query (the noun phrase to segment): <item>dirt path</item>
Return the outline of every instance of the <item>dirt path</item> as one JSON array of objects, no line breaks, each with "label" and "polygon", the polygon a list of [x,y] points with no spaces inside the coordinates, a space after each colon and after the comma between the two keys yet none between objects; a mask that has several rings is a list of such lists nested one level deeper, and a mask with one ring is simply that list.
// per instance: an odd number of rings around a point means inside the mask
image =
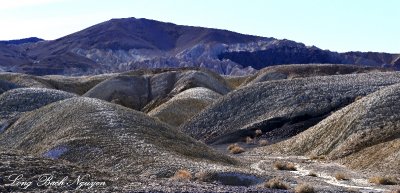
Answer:
[{"label": "dirt path", "polygon": [[[368,182],[368,177],[364,174],[351,170],[340,164],[323,161],[310,160],[309,158],[301,156],[290,156],[286,157],[272,156],[265,156],[245,155],[241,157],[250,161],[251,163],[250,168],[258,173],[277,177],[284,180],[293,186],[299,183],[305,183],[314,186],[318,191],[322,191],[326,190],[330,192],[357,192],[368,193],[389,192],[400,188],[400,186],[376,185]],[[273,164],[276,162],[290,162],[295,164],[297,171],[286,171],[274,169]],[[338,180],[334,177],[336,173],[341,173],[348,177],[348,180]],[[318,177],[311,177],[309,173],[314,173]]]}]

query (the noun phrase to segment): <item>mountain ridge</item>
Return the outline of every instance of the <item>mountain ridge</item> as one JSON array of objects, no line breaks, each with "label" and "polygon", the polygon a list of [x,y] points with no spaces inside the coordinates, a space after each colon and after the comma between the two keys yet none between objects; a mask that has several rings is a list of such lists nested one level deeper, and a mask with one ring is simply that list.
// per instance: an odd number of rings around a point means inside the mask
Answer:
[{"label": "mountain ridge", "polygon": [[0,44],[7,44],[5,45],[12,44],[18,45],[21,44],[30,43],[34,43],[42,41],[43,41],[45,40],[37,37],[30,37],[28,38],[17,39],[9,40],[0,40]]},{"label": "mountain ridge", "polygon": [[123,18],[108,20],[55,40],[45,41],[39,41],[22,44],[0,44],[0,71],[18,72],[39,75],[57,74],[70,75],[86,75],[126,71],[147,68],[165,68],[196,67],[206,68],[221,74],[232,75],[242,75],[251,74],[264,67],[283,64],[309,63],[351,64],[400,69],[400,55],[396,54],[369,52],[352,52],[340,53],[322,49],[285,39],[281,40],[269,37],[263,37],[243,34],[226,30],[181,25],[140,18]]}]

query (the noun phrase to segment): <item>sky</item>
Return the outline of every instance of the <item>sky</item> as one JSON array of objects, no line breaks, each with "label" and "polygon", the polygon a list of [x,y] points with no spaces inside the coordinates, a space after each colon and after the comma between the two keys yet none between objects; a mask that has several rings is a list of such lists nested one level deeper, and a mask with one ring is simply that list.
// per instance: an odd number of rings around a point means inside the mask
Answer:
[{"label": "sky", "polygon": [[314,45],[320,48],[339,52],[352,51],[370,51],[396,53],[400,53],[400,0],[0,0],[0,40],[18,39],[29,37],[38,37],[48,40],[56,39],[110,19],[131,17],[152,19],[184,25],[198,26],[231,30],[239,33],[293,40],[310,46]]}]

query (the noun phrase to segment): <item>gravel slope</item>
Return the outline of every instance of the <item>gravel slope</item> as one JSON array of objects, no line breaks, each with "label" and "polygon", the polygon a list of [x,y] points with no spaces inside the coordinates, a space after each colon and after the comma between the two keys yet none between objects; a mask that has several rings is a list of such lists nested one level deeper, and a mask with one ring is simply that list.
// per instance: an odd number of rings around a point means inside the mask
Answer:
[{"label": "gravel slope", "polygon": [[20,86],[11,82],[3,80],[0,80],[0,94],[1,94],[7,91],[15,88],[19,88]]},{"label": "gravel slope", "polygon": [[251,76],[244,81],[241,86],[253,84],[260,82],[275,80],[286,79],[300,78],[320,76],[340,75],[349,74],[361,73],[385,71],[392,71],[389,69],[374,67],[360,66],[345,64],[347,65],[339,64],[291,64],[289,65],[283,65],[273,66],[267,67],[262,69],[254,75]]},{"label": "gravel slope", "polygon": [[184,91],[173,97],[173,98],[149,112],[148,115],[155,117],[164,122],[176,127],[180,125],[185,122],[218,99],[221,95],[213,91],[206,88],[200,87],[195,87],[197,88],[192,88]]},{"label": "gravel slope", "polygon": [[229,143],[239,141],[248,136],[254,136],[255,129],[260,129],[267,133],[271,134],[271,140],[281,140],[293,136],[298,133],[317,123],[332,112],[353,102],[356,97],[369,94],[386,86],[400,82],[400,73],[396,72],[382,72],[378,73],[371,73],[316,77],[300,79],[273,81],[251,85],[234,91],[223,97],[194,117],[189,121],[180,127],[182,131],[189,134],[196,139],[209,143]]},{"label": "gravel slope", "polygon": [[212,165],[224,164],[229,165],[237,162],[233,159],[216,152],[202,143],[196,141],[182,133],[157,120],[139,112],[100,100],[83,97],[77,97],[53,103],[34,111],[25,114],[0,136],[0,147],[8,149],[16,149],[24,151],[29,154],[57,159],[62,159],[85,166],[96,165],[104,170],[125,172],[131,175],[148,175],[167,176],[181,168],[196,168],[198,164],[205,168],[208,162]]},{"label": "gravel slope", "polygon": [[76,95],[58,90],[41,88],[15,88],[17,89],[10,90],[0,95],[0,133],[8,127],[21,116],[24,112],[28,112],[39,108],[51,103],[76,96]]},{"label": "gravel slope", "polygon": [[141,73],[140,72],[125,73],[116,77],[111,78],[104,81],[95,86],[82,96],[101,99],[128,107],[137,110],[148,112],[172,98],[174,96],[190,88],[202,87],[207,88],[219,94],[226,94],[231,91],[231,87],[226,83],[224,79],[218,75],[207,71],[195,70],[180,70],[162,71],[159,73],[145,72]]},{"label": "gravel slope", "polygon": [[383,89],[369,95],[336,112],[318,124],[302,133],[284,142],[276,144],[273,151],[280,151],[292,154],[323,155],[334,160],[340,160],[344,163],[358,169],[372,169],[376,171],[384,171],[388,173],[400,173],[400,101],[400,83]]}]

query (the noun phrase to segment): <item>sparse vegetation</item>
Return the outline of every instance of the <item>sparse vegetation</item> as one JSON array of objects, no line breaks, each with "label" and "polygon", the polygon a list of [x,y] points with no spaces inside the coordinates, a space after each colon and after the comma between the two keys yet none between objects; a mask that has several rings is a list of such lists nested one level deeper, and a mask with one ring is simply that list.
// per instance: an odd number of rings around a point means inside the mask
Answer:
[{"label": "sparse vegetation", "polygon": [[326,157],[323,155],[313,155],[309,157],[311,158],[309,159],[314,160],[326,160]]},{"label": "sparse vegetation", "polygon": [[255,136],[258,137],[262,136],[263,132],[262,134],[262,130],[258,129],[255,131]]},{"label": "sparse vegetation", "polygon": [[349,177],[346,177],[348,176],[343,173],[339,172],[335,174],[335,178],[338,180],[349,180]]},{"label": "sparse vegetation", "polygon": [[234,144],[232,144],[228,146],[228,151],[232,154],[239,154],[245,152],[245,150],[236,143]]},{"label": "sparse vegetation", "polygon": [[389,193],[400,193],[400,189],[396,189],[398,190],[394,190]]},{"label": "sparse vegetation", "polygon": [[249,136],[247,136],[245,140],[246,142],[246,144],[253,144],[254,143],[254,139]]},{"label": "sparse vegetation", "polygon": [[296,186],[295,189],[295,193],[313,193],[315,192],[314,187],[310,186],[312,185],[304,184],[300,184]]},{"label": "sparse vegetation", "polygon": [[227,148],[228,152],[229,151],[234,148],[234,147],[239,146],[236,142],[235,144],[230,144]]},{"label": "sparse vegetation", "polygon": [[372,183],[380,185],[393,185],[397,184],[397,180],[395,178],[391,177],[384,177],[380,176],[377,176],[369,178],[369,182]]},{"label": "sparse vegetation", "polygon": [[245,152],[245,150],[243,148],[239,147],[235,147],[229,151],[231,152],[229,153],[235,154],[239,154]]},{"label": "sparse vegetation", "polygon": [[314,177],[318,177],[318,176],[315,172],[311,171],[312,172],[309,172],[308,176]]},{"label": "sparse vegetation", "polygon": [[265,182],[264,187],[272,189],[282,189],[286,190],[289,189],[289,185],[283,182],[277,178],[273,178],[269,180],[270,181]]},{"label": "sparse vegetation", "polygon": [[266,140],[260,140],[259,143],[260,146],[267,146],[268,145],[268,141]]},{"label": "sparse vegetation", "polygon": [[295,171],[297,170],[295,166],[295,164],[288,162],[280,162],[278,161],[274,163],[274,168],[278,170],[284,170]]},{"label": "sparse vegetation", "polygon": [[199,171],[201,172],[197,172],[195,175],[195,179],[198,181],[205,182],[211,182],[212,180],[212,178],[213,174],[209,172],[203,171]]},{"label": "sparse vegetation", "polygon": [[192,175],[189,171],[185,169],[180,169],[182,170],[178,170],[174,175],[172,178],[176,180],[183,181],[190,181],[192,179]]}]

